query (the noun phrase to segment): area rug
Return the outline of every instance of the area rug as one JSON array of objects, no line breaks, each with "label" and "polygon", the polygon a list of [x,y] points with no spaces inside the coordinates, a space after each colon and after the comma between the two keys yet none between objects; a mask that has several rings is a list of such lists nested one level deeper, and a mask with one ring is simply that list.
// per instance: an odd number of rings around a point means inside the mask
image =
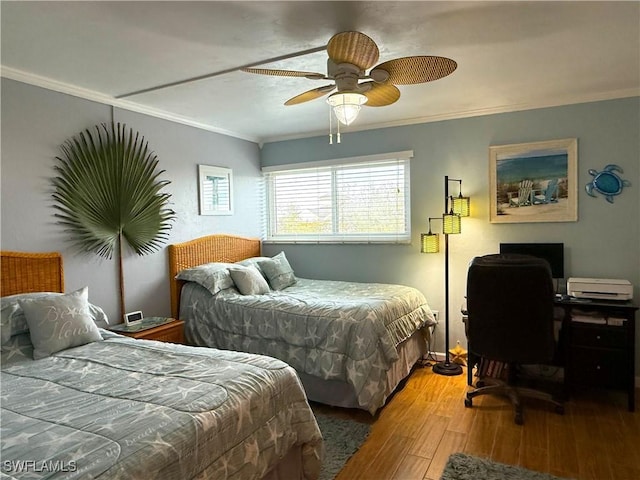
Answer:
[{"label": "area rug", "polygon": [[450,455],[440,480],[551,480],[565,480],[545,473],[532,471],[524,468],[491,461],[491,460],[460,453]]},{"label": "area rug", "polygon": [[325,454],[321,472],[319,480],[333,480],[344,466],[347,461],[360,447],[364,442],[370,431],[370,425],[351,420],[338,418],[322,414],[316,414],[317,422],[324,438]]}]

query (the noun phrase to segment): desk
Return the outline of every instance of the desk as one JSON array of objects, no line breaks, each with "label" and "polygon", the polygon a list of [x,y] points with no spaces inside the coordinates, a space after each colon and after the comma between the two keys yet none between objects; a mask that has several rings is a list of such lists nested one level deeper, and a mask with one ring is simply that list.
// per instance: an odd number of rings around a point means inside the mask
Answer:
[{"label": "desk", "polygon": [[[587,386],[622,390],[626,390],[628,397],[628,411],[634,411],[635,405],[635,313],[639,308],[630,302],[592,300],[584,301],[556,299],[555,305],[563,309],[561,339],[564,345],[564,384],[567,391],[579,386]],[[586,317],[583,322],[576,320],[585,317],[589,314],[602,319],[589,321]]]},{"label": "desk", "polygon": [[[554,304],[563,310],[561,334],[560,340],[564,354],[561,359],[564,369],[564,389],[566,394],[576,387],[582,386],[626,390],[628,397],[628,411],[635,411],[635,314],[639,307],[630,302],[592,300],[584,301],[555,299]],[[591,323],[576,321],[572,318],[592,312],[605,319],[605,323]],[[469,350],[468,377],[468,384],[472,386],[472,369],[478,359]],[[464,304],[462,308],[463,320],[466,324],[468,313]],[[623,321],[615,322],[610,319],[619,319]]]}]

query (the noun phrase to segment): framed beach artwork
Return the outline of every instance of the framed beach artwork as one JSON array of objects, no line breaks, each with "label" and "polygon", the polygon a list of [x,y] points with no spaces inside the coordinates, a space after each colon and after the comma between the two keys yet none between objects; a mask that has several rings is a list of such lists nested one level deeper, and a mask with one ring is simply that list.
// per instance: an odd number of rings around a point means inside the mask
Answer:
[{"label": "framed beach artwork", "polygon": [[496,146],[489,146],[490,168],[490,223],[564,222],[577,221],[577,138],[528,143]]},{"label": "framed beach artwork", "polygon": [[200,215],[233,215],[233,209],[232,200],[233,196],[233,181],[232,170],[228,168],[205,165],[199,165],[199,198]]}]

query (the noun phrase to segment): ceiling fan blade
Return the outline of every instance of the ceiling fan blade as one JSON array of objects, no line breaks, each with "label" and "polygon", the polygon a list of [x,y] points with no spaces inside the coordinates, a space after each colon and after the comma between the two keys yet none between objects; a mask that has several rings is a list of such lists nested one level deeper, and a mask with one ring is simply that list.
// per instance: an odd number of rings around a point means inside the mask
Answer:
[{"label": "ceiling fan blade", "polygon": [[364,82],[360,86],[370,85],[370,89],[364,92],[363,93],[368,99],[364,106],[378,107],[390,105],[396,102],[400,98],[401,92],[397,87],[391,84],[381,84],[373,82]]},{"label": "ceiling fan blade", "polygon": [[286,70],[270,69],[252,68],[242,68],[241,71],[250,73],[275,76],[294,77],[299,77],[311,79],[326,79],[325,74],[313,72],[298,71]]},{"label": "ceiling fan blade", "polygon": [[294,105],[306,102],[323,96],[335,89],[335,84],[330,84],[310,90],[298,95],[291,98],[285,102],[285,105],[288,106]]},{"label": "ceiling fan blade", "polygon": [[372,66],[378,61],[379,55],[379,50],[375,42],[368,36],[360,32],[352,31],[335,34],[329,41],[327,45],[327,53],[331,60],[336,64],[347,63],[355,65],[362,70],[366,70]]},{"label": "ceiling fan blade", "polygon": [[452,73],[457,67],[457,63],[453,60],[445,57],[433,56],[411,56],[391,60],[376,66],[373,70],[383,70],[389,72],[389,77],[386,82],[398,85],[405,85],[423,83],[433,81],[444,77]]}]

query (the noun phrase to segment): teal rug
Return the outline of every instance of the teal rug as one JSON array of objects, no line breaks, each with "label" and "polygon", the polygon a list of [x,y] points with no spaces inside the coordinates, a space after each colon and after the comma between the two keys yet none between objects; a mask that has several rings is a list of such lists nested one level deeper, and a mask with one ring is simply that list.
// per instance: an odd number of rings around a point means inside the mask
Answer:
[{"label": "teal rug", "polygon": [[316,414],[316,419],[323,436],[325,448],[325,455],[319,480],[333,480],[344,466],[347,461],[360,447],[364,442],[370,431],[370,425],[351,420],[338,418],[322,414]]},{"label": "teal rug", "polygon": [[565,480],[545,473],[532,471],[524,468],[491,461],[491,460],[460,453],[450,455],[440,480],[552,480]]}]

